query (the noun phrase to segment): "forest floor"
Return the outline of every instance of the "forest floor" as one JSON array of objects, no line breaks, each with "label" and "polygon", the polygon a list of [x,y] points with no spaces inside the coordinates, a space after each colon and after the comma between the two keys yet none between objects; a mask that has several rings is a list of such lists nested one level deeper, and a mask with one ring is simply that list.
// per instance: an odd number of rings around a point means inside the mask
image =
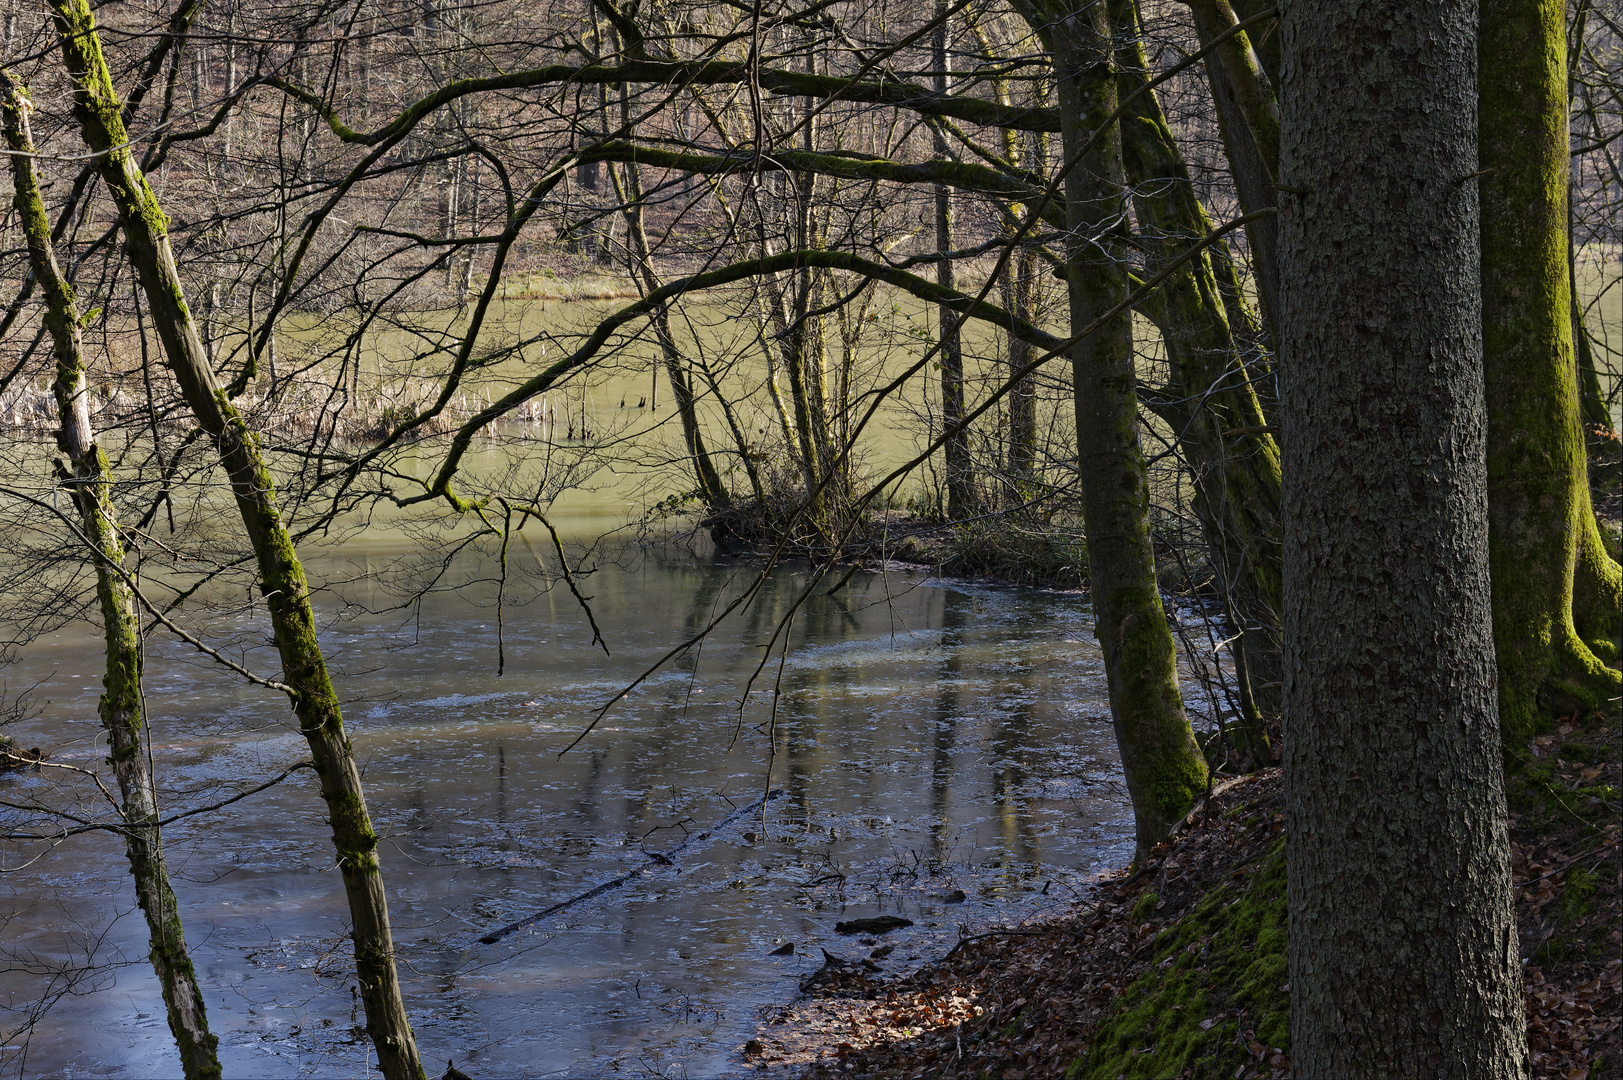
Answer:
[{"label": "forest floor", "polygon": [[[1065,917],[966,937],[944,957],[894,979],[855,963],[831,964],[808,980],[797,1003],[778,1012],[743,1049],[745,1063],[770,1074],[797,1073],[807,1080],[847,1077],[941,1078],[1290,1077],[1285,945],[1282,776],[1278,768],[1220,782],[1169,843],[1132,874],[1124,869],[1106,877]],[[1535,1077],[1623,1079],[1623,882],[1619,852],[1623,741],[1615,721],[1598,716],[1554,722],[1511,767],[1509,783],[1516,896]]]}]

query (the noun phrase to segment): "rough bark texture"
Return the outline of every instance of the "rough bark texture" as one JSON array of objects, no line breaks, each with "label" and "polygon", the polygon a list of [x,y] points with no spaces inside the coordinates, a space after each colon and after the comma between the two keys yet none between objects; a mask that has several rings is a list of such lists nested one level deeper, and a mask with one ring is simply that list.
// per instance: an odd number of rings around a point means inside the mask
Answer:
[{"label": "rough bark texture", "polygon": [[[1204,787],[1207,770],[1184,711],[1177,678],[1175,648],[1158,592],[1150,528],[1147,471],[1140,443],[1131,321],[1125,314],[1075,345],[1071,351],[1077,440],[1096,632],[1104,655],[1113,722],[1134,812],[1140,853],[1158,843]],[[1098,139],[1065,176],[1069,228],[1067,259],[1071,326],[1081,329],[1127,298],[1129,282],[1121,226],[1125,197],[1119,126]],[[1065,160],[1090,139],[1117,107],[1111,24],[1103,5],[1056,4],[1033,23],[1054,51]]]},{"label": "rough bark texture", "polygon": [[112,500],[112,474],[106,453],[96,444],[88,406],[88,389],[80,333],[80,316],[72,286],[64,280],[56,260],[32,155],[28,97],[8,73],[0,70],[0,99],[7,145],[19,153],[10,157],[15,200],[34,277],[44,295],[46,328],[52,340],[56,371],[53,387],[60,423],[57,443],[73,464],[63,476],[79,513],[84,542],[93,546],[97,573],[97,593],[104,624],[106,668],[98,710],[109,739],[109,762],[119,783],[128,862],[149,932],[149,959],[160,984],[168,1020],[187,1080],[209,1080],[221,1077],[216,1038],[209,1031],[204,1003],[164,861],[155,788],[142,755],[141,644],[135,598],[123,575],[124,552]]},{"label": "rough bark texture", "polygon": [[[1195,479],[1194,509],[1206,536],[1210,561],[1241,634],[1230,643],[1242,684],[1243,715],[1234,730],[1235,742],[1259,765],[1270,760],[1263,720],[1250,689],[1253,675],[1277,688],[1279,665],[1279,613],[1282,604],[1279,535],[1280,457],[1248,373],[1238,353],[1211,261],[1204,253],[1173,275],[1143,310],[1161,329],[1171,375],[1165,394],[1146,403],[1171,426]],[[1153,257],[1173,258],[1212,228],[1153,91],[1137,98],[1121,121],[1125,172],[1132,190],[1141,241]],[[1112,17],[1123,33],[1120,84],[1125,96],[1147,79],[1148,63],[1138,39],[1140,22],[1132,0],[1113,0]],[[1277,709],[1276,691],[1268,700]]]},{"label": "rough bark texture", "polygon": [[1527,1077],[1529,1068],[1510,882],[1488,575],[1486,420],[1481,368],[1474,0],[1417,5],[1391,0],[1320,0],[1285,10],[1282,184],[1303,194],[1286,197],[1282,229],[1281,364],[1284,460],[1285,746],[1292,1064],[1297,1077]]},{"label": "rough bark texture", "polygon": [[286,683],[295,690],[294,710],[309,745],[327,808],[353,925],[357,977],[380,1070],[391,1080],[424,1077],[401,996],[377,848],[354,757],[316,635],[305,576],[276,499],[276,488],[255,440],[215,377],[186,301],[167,235],[167,220],[128,148],[126,133],[93,18],[86,0],[50,0],[67,70],[75,82],[75,113],[107,189],[118,208],[128,256],[137,273],[169,365],[197,422],[215,441],[256,558]]},{"label": "rough bark texture", "polygon": [[[1480,57],[1483,342],[1487,400],[1490,543],[1501,724],[1507,746],[1524,745],[1542,719],[1600,707],[1620,690],[1620,676],[1603,661],[1616,659],[1618,570],[1601,547],[1590,502],[1573,337],[1571,281],[1568,259],[1568,117],[1564,7],[1560,0],[1483,0]],[[1592,593],[1611,598],[1609,614],[1575,608],[1575,586],[1586,577]]]}]

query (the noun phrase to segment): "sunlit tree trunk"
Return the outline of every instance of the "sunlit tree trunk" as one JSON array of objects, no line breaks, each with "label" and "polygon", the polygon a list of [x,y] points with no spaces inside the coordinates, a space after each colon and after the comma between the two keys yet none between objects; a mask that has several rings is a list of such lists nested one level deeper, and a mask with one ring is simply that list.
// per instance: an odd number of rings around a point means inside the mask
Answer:
[{"label": "sunlit tree trunk", "polygon": [[[1006,333],[1007,352],[1006,377],[1013,383],[1007,398],[1008,421],[1004,451],[1005,484],[1014,503],[1024,502],[1035,479],[1036,451],[1035,385],[1031,377],[1019,375],[1036,358],[1036,349],[1010,328]],[[1020,320],[1031,323],[1037,298],[1038,255],[1028,244],[1013,253],[997,283],[1005,310]],[[1003,128],[1000,133],[1004,160],[1012,166],[1022,167],[1034,176],[1046,173],[1047,134]],[[968,27],[986,56],[996,55],[992,41],[971,8]],[[1002,232],[1012,239],[1016,232],[1014,223],[1024,218],[1031,208],[1018,202],[1009,205]],[[1000,105],[1009,106],[1012,101],[1008,79],[996,75],[990,80]],[[1042,82],[1029,87],[1026,93],[1039,99],[1045,94]]]},{"label": "sunlit tree trunk", "polygon": [[1620,574],[1602,544],[1591,507],[1573,340],[1571,274],[1568,262],[1568,120],[1564,5],[1557,0],[1483,0],[1480,52],[1483,331],[1488,413],[1490,541],[1501,722],[1507,745],[1524,745],[1541,719],[1600,707],[1620,690],[1619,672],[1605,665],[1618,657]]},{"label": "sunlit tree trunk", "polygon": [[[1278,110],[1274,92],[1251,45],[1252,34],[1241,30],[1221,42],[1204,62],[1225,152],[1242,210],[1248,214],[1277,205],[1279,146]],[[1265,217],[1247,225],[1257,290],[1265,320],[1269,325],[1277,318],[1279,286],[1277,218]],[[1227,0],[1186,0],[1191,10],[1199,39],[1205,47],[1240,20]],[[1252,32],[1272,30],[1272,26],[1255,27]]]},{"label": "sunlit tree trunk", "polygon": [[167,219],[128,149],[128,140],[94,20],[86,0],[50,0],[67,71],[75,83],[75,113],[109,195],[117,204],[129,259],[139,279],[170,367],[198,424],[214,439],[255,555],[286,682],[294,691],[294,711],[310,749],[329,815],[338,862],[349,902],[358,981],[380,1070],[391,1080],[424,1077],[401,995],[377,846],[355,760],[317,638],[306,579],[276,498],[276,489],[257,442],[209,367],[198,330],[188,308],[167,235]]},{"label": "sunlit tree trunk", "polygon": [[28,98],[8,72],[0,71],[0,100],[13,180],[14,200],[27,245],[30,265],[46,304],[45,324],[52,341],[57,372],[53,387],[59,418],[58,445],[71,461],[71,471],[59,467],[79,515],[83,535],[76,540],[92,547],[106,646],[106,667],[98,709],[111,749],[109,760],[120,788],[127,858],[149,934],[149,958],[160,985],[169,1023],[187,1080],[221,1077],[216,1036],[211,1034],[178,907],[165,867],[155,787],[142,754],[142,646],[135,597],[125,575],[124,549],[112,500],[112,473],[107,455],[97,443],[90,416],[86,367],[81,346],[80,315],[73,290],[59,270],[34,165]]},{"label": "sunlit tree trunk", "polygon": [[1319,0],[1285,9],[1282,138],[1281,346],[1285,621],[1285,757],[1292,1066],[1302,1080],[1387,1077],[1524,1078],[1528,1061],[1495,689],[1478,246],[1475,0],[1414,4],[1392,0]]}]

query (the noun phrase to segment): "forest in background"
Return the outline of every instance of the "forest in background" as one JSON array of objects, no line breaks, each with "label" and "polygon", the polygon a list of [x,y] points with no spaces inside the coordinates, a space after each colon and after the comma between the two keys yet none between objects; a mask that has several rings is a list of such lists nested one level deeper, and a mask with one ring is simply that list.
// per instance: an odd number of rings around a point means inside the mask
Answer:
[{"label": "forest in background", "polygon": [[[1141,855],[1154,850],[1206,789],[1212,769],[1256,769],[1299,751],[1302,836],[1395,798],[1306,782],[1314,767],[1359,773],[1333,726],[1320,739],[1290,712],[1363,669],[1336,650],[1427,642],[1392,686],[1411,710],[1467,718],[1459,772],[1414,783],[1482,792],[1470,826],[1441,840],[1473,853],[1504,846],[1500,752],[1524,748],[1556,718],[1604,712],[1617,693],[1619,305],[1617,25],[1598,7],[1484,6],[1478,83],[1430,109],[1471,127],[1411,136],[1471,151],[1444,164],[1400,141],[1372,151],[1359,114],[1327,148],[1290,138],[1336,120],[1332,105],[1292,92],[1279,11],[1258,4],[816,3],[807,5],[181,4],[172,8],[54,2],[6,8],[5,108],[15,202],[3,225],[0,417],[6,425],[4,590],[12,645],[87,618],[107,631],[107,724],[121,820],[183,1062],[208,1076],[213,1050],[165,872],[142,743],[140,640],[173,634],[292,704],[321,779],[351,908],[368,1028],[386,1076],[423,1073],[397,984],[375,836],[317,634],[299,548],[372,528],[405,528],[422,546],[407,588],[422,594],[499,561],[523,532],[547,536],[559,585],[579,595],[571,558],[548,518],[608,469],[634,474],[658,529],[704,531],[722,551],[812,558],[824,589],[848,561],[910,555],[958,572],[1089,585]],[[1381,262],[1351,258],[1367,231],[1312,226],[1303,165],[1362,145],[1397,192],[1425,189],[1402,169],[1458,167],[1449,184],[1479,184],[1481,207],[1438,224],[1338,195],[1345,216],[1390,214]],[[1200,746],[1188,720],[1160,589],[1171,583],[1209,598],[1226,660],[1210,657],[1221,738]],[[283,670],[248,671],[187,604],[207,597],[206,618],[267,614]],[[1433,396],[1400,361],[1476,335],[1487,395],[1471,405],[1468,362]],[[1434,417],[1365,425],[1372,371],[1392,376],[1376,397],[1452,402]],[[1461,886],[1406,872],[1391,886],[1418,902],[1507,880],[1506,855]],[[1383,438],[1430,428],[1472,445],[1486,419],[1480,478],[1441,450]],[[1361,636],[1347,610],[1381,581],[1402,616]],[[1343,879],[1359,858],[1390,869],[1391,852],[1360,849],[1300,869]],[[1308,588],[1327,540],[1348,544],[1341,584]],[[1394,492],[1471,486],[1446,506],[1403,509]],[[1369,570],[1398,551],[1415,566],[1403,589]],[[1454,294],[1482,260],[1474,319]],[[1431,663],[1459,633],[1462,660],[1443,678]],[[1514,977],[1504,969],[1449,976],[1477,988]],[[1314,258],[1323,247],[1359,274],[1342,280]],[[1461,234],[1449,261],[1420,237]],[[1381,88],[1434,71],[1381,68]],[[1419,604],[1415,581],[1462,599]],[[1480,661],[1487,615],[1496,671]],[[1373,772],[1393,749],[1367,739]]]}]

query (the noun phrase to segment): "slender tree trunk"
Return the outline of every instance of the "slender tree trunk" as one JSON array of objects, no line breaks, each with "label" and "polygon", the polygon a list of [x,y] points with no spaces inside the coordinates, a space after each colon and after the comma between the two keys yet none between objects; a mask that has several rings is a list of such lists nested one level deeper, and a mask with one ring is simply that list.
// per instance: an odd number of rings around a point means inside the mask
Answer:
[{"label": "slender tree trunk", "polygon": [[[949,429],[962,421],[966,410],[963,354],[959,317],[948,308],[940,305],[937,310],[940,345],[939,359],[943,426]],[[949,437],[943,446],[947,493],[946,518],[956,520],[974,515],[975,492],[968,431],[963,431]],[[939,21],[933,33],[934,87],[937,93],[945,96],[952,89],[949,21],[946,0],[936,0],[935,15]],[[942,255],[954,249],[952,188],[937,184],[933,191],[937,253]],[[936,282],[946,288],[956,288],[953,261],[943,256],[936,264]],[[932,130],[936,156],[946,158],[949,150],[944,130],[938,125]]]},{"label": "slender tree trunk", "polygon": [[294,710],[309,745],[327,808],[352,920],[357,974],[374,1048],[385,1077],[416,1080],[424,1076],[401,995],[377,847],[356,763],[317,638],[305,575],[277,503],[276,488],[256,441],[207,364],[198,330],[187,306],[166,231],[166,218],[127,147],[128,140],[94,20],[85,0],[51,0],[67,72],[75,81],[75,113],[107,189],[118,206],[128,254],[140,280],[169,365],[196,420],[216,443],[255,555],[286,682],[295,690]]},{"label": "slender tree trunk", "polygon": [[1597,425],[1609,428],[1613,427],[1612,420],[1594,361],[1593,352],[1581,306],[1578,300],[1576,281],[1576,262],[1571,239],[1571,228],[1569,223],[1568,238],[1568,268],[1574,343],[1577,361],[1578,389],[1581,416],[1585,425]]},{"label": "slender tree trunk", "polygon": [[[1007,467],[1015,483],[1017,500],[1025,498],[1025,493],[1036,477],[1036,389],[1032,377],[1026,376],[1018,380],[1009,395],[1009,415]],[[1039,257],[1033,251],[1021,250],[1012,260],[1014,268],[1013,279],[1009,284],[1007,306],[1017,319],[1033,322]],[[1008,336],[1009,359],[1008,366],[1010,378],[1028,366],[1036,356],[1033,347],[1011,332]]]},{"label": "slender tree trunk", "polygon": [[[724,509],[732,500],[705,444],[697,413],[693,382],[672,332],[668,310],[662,310],[652,319],[676,405],[685,443],[706,510],[713,511]],[[645,293],[655,291],[663,284],[655,273],[643,218],[644,205],[638,166],[634,163],[624,166],[625,183],[622,187],[613,165],[608,166],[615,181],[616,193],[624,205],[630,253],[634,262],[633,269]],[[622,115],[626,116],[626,105],[622,101]]]},{"label": "slender tree trunk", "polygon": [[[1035,389],[1032,378],[1018,376],[1035,358],[1035,349],[1010,328],[1007,332],[1007,377],[1014,382],[1007,399],[1008,426],[1004,454],[1005,483],[1012,503],[1023,503],[1034,478],[1036,426],[1035,413]],[[1019,320],[1031,323],[1036,292],[1037,253],[1027,244],[1013,255],[998,283],[1005,309]],[[1006,129],[1001,132],[1004,160],[1037,176],[1046,173],[1047,134]],[[996,50],[982,25],[970,11],[968,26],[986,55],[993,55]],[[1029,208],[1017,203],[1009,206],[1003,233],[1012,239],[1016,230],[1012,223],[1025,215]],[[994,77],[992,81],[998,102],[1008,108],[1012,102],[1007,78]],[[1040,101],[1045,95],[1040,82],[1029,93]],[[944,152],[938,131],[937,153]]]},{"label": "slender tree trunk", "polygon": [[[807,497],[811,499],[803,517],[815,532],[825,536],[828,532],[828,508],[832,501],[827,487],[815,498],[811,498],[824,476],[832,457],[827,452],[826,410],[819,381],[814,381],[819,369],[817,354],[820,317],[811,315],[815,294],[811,279],[818,271],[804,268],[787,275],[768,275],[763,281],[770,304],[770,315],[776,351],[789,385],[789,401],[785,404],[775,382],[774,364],[769,358],[768,387],[792,450],[798,449],[797,461]],[[762,254],[770,253],[763,226],[759,234]],[[807,235],[805,218],[799,227],[801,238]]]},{"label": "slender tree trunk", "polygon": [[[1243,212],[1251,213],[1277,205],[1276,187],[1279,159],[1279,133],[1278,110],[1273,91],[1251,46],[1251,37],[1243,31],[1225,40],[1204,62],[1217,111],[1218,125]],[[1265,323],[1271,328],[1277,318],[1279,289],[1278,218],[1268,217],[1249,224],[1246,228]],[[1239,21],[1228,0],[1186,0],[1192,11],[1199,40],[1204,47]]]},{"label": "slender tree trunk", "polygon": [[[1210,560],[1241,624],[1232,644],[1241,669],[1274,690],[1264,703],[1278,702],[1278,618],[1282,605],[1279,536],[1279,455],[1262,409],[1237,353],[1210,260],[1204,254],[1186,264],[1158,292],[1146,311],[1161,327],[1172,373],[1169,401],[1154,407],[1171,425],[1195,478],[1194,508],[1206,534]],[[1155,255],[1171,259],[1211,228],[1153,92],[1139,96],[1122,121],[1124,163],[1144,244]],[[1140,45],[1137,6],[1132,0],[1113,0],[1112,17],[1123,31],[1121,89],[1129,93],[1147,78],[1147,60]],[[1258,765],[1271,760],[1261,715],[1251,709],[1241,719],[1235,741]],[[1250,687],[1241,697],[1251,702],[1257,696]]]},{"label": "slender tree trunk", "polygon": [[[1205,786],[1207,769],[1182,706],[1174,646],[1159,595],[1150,528],[1147,470],[1139,439],[1131,318],[1125,313],[1074,346],[1071,353],[1077,445],[1096,632],[1103,651],[1114,726],[1134,812],[1138,849],[1142,855],[1163,839]],[[1071,326],[1081,329],[1127,298],[1129,282],[1122,223],[1125,198],[1119,127],[1106,132],[1065,176],[1069,232],[1066,257]],[[1046,11],[1049,20],[1034,27],[1051,38],[1066,157],[1090,139],[1117,107],[1111,24],[1103,5],[1077,4]]]},{"label": "slender tree trunk", "polygon": [[1488,554],[1485,402],[1483,397],[1478,247],[1475,1],[1322,0],[1285,9],[1281,184],[1290,190],[1281,227],[1286,801],[1292,1063],[1302,1080],[1383,1077],[1525,1078],[1529,1069],[1496,702]]},{"label": "slender tree trunk", "polygon": [[[1544,718],[1598,708],[1620,691],[1620,674],[1603,662],[1616,659],[1618,569],[1601,548],[1590,500],[1573,340],[1571,274],[1568,264],[1568,114],[1564,5],[1558,0],[1483,0],[1480,57],[1483,329],[1487,400],[1490,542],[1501,725],[1508,747],[1524,745]],[[1611,582],[1610,617],[1580,628],[1575,621],[1575,587],[1585,576]]]},{"label": "slender tree trunk", "polygon": [[112,499],[112,475],[108,458],[94,438],[80,335],[80,315],[72,287],[63,280],[51,242],[51,231],[34,168],[28,114],[32,104],[8,72],[0,70],[6,142],[17,154],[10,157],[16,207],[27,244],[31,269],[44,294],[46,326],[52,340],[57,370],[53,388],[60,420],[58,444],[72,462],[71,474],[58,463],[79,512],[84,537],[95,549],[97,584],[106,644],[106,672],[98,709],[112,749],[109,760],[120,788],[127,857],[149,933],[149,957],[163,994],[169,1024],[187,1080],[221,1077],[216,1037],[209,1032],[205,1008],[164,861],[155,788],[141,753],[142,712],[142,645],[134,595],[124,576],[124,552]]}]

